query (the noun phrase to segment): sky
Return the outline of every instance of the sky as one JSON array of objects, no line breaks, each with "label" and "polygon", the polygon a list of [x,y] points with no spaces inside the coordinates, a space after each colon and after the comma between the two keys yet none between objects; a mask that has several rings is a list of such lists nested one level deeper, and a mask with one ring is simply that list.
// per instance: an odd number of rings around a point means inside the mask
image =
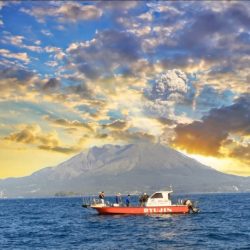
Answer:
[{"label": "sky", "polygon": [[92,146],[101,146],[105,144],[122,144],[146,142],[162,143],[222,172],[239,175],[250,176],[250,8],[248,1],[88,1],[2,1],[0,5],[0,178],[26,176],[44,167],[53,166]]}]

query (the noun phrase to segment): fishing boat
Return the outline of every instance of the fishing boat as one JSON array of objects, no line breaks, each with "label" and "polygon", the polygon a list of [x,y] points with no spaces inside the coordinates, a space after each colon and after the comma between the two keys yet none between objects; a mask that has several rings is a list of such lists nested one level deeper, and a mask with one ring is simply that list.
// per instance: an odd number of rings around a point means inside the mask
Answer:
[{"label": "fishing boat", "polygon": [[[159,191],[152,194],[143,205],[133,206],[127,206],[119,203],[109,204],[102,201],[101,202],[95,201],[90,204],[89,207],[96,210],[100,214],[104,215],[121,214],[141,215],[156,214],[179,214],[196,213],[200,210],[195,206],[191,200],[185,200],[180,202],[176,204],[172,204],[171,196],[172,190],[170,191]],[[89,206],[83,205],[85,208]]]}]

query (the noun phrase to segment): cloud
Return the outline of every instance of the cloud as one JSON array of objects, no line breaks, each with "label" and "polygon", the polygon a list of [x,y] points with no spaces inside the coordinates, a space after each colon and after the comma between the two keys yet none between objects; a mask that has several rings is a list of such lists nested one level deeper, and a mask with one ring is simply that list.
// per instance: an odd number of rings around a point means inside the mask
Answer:
[{"label": "cloud", "polygon": [[73,146],[71,147],[64,147],[60,141],[56,132],[43,133],[40,126],[36,124],[32,124],[28,125],[21,125],[18,132],[14,132],[3,138],[4,140],[21,143],[33,146],[36,146],[37,148],[45,150],[58,152],[63,153],[69,153],[78,152],[79,150],[80,149]]},{"label": "cloud", "polygon": [[6,31],[1,40],[1,43],[9,45],[10,44],[11,44],[20,48],[26,49],[31,51],[40,53],[44,50],[39,46],[38,45],[40,44],[36,44],[37,42],[37,41],[31,44],[33,45],[28,45],[23,42],[26,40],[24,36],[18,35],[11,35],[11,34],[7,32]]},{"label": "cloud", "polygon": [[244,145],[239,145],[233,148],[234,149],[230,152],[229,156],[231,157],[240,159],[242,161],[248,163],[246,164],[250,164],[250,143],[247,143],[249,144],[242,146]]},{"label": "cloud", "polygon": [[155,101],[149,101],[145,102],[144,106],[145,114],[148,116],[156,118],[161,118],[170,119],[170,120],[174,119],[174,112],[173,105],[167,101],[164,101],[156,99]]},{"label": "cloud", "polygon": [[37,79],[34,73],[27,70],[28,69],[18,67],[16,66],[9,67],[9,66],[5,67],[5,66],[1,67],[0,65],[0,87],[1,95],[0,99],[10,100],[13,99],[17,100],[17,98],[23,98],[31,94],[29,90],[30,89],[32,89],[34,84],[36,83]]},{"label": "cloud", "polygon": [[195,102],[196,110],[200,112],[200,111],[204,112],[209,110],[212,108],[219,108],[223,106],[227,106],[231,104],[233,101],[234,94],[233,94],[232,90],[226,90],[220,91],[209,85],[204,85],[200,92],[197,96],[195,100]]},{"label": "cloud", "polygon": [[[225,59],[228,63],[232,62],[229,58],[237,57],[246,53],[245,48],[241,42],[237,41],[238,34],[244,33],[244,31],[249,26],[250,18],[245,4],[242,2],[231,4],[232,3],[224,4],[225,8],[220,8],[220,11],[212,8],[213,4],[199,4],[195,6],[191,3],[187,9],[190,10],[190,14],[184,25],[179,32],[174,33],[173,37],[176,43],[172,46],[165,46],[166,49],[171,50],[175,48],[176,56],[180,55],[183,59],[188,58],[203,60],[209,62],[218,63],[218,67]],[[194,12],[199,8],[200,12]],[[188,60],[185,61],[188,65]],[[170,59],[173,58],[171,54]],[[191,10],[192,6],[194,10]]]},{"label": "cloud", "polygon": [[184,95],[188,93],[188,87],[187,83],[188,79],[186,74],[180,70],[176,69],[172,69],[174,70],[169,70],[165,73],[161,74],[158,78],[156,78],[155,82],[153,85],[150,95],[150,99],[156,100],[156,99],[173,101],[177,101],[177,102],[182,99]]},{"label": "cloud", "polygon": [[31,72],[25,69],[20,68],[16,67],[2,67],[0,70],[0,79],[16,79],[22,84],[24,84],[31,80],[34,76],[34,73]]},{"label": "cloud", "polygon": [[127,122],[125,121],[118,120],[114,121],[108,124],[102,125],[103,128],[108,128],[122,130],[127,126]]},{"label": "cloud", "polygon": [[81,5],[75,2],[69,2],[71,3],[67,3],[59,8],[57,12],[60,17],[60,20],[65,21],[75,22],[79,20],[92,20],[97,19],[102,15],[102,11],[95,6],[93,5]]},{"label": "cloud", "polygon": [[[224,37],[231,38],[227,35],[233,35],[234,38],[239,31],[239,27],[248,27],[250,20],[250,18],[245,7],[243,3],[239,3],[231,4],[229,3],[223,10],[219,11],[214,10],[208,7],[211,5],[207,5],[207,8],[202,7],[200,13],[192,16],[193,22],[185,28],[184,32],[180,34],[178,42],[186,48],[193,49],[192,52],[196,52],[201,53],[205,56],[210,56],[201,51],[202,48],[211,52],[214,48],[214,56],[216,56],[217,48],[220,49],[224,46],[220,43],[220,39]],[[232,33],[237,32],[234,34]]]},{"label": "cloud", "polygon": [[69,106],[73,107],[80,104],[85,102],[90,103],[94,105],[99,100],[95,100],[94,91],[84,83],[80,84],[76,83],[83,80],[81,79],[72,78],[72,84],[64,84],[65,79],[68,83],[70,81],[70,77],[61,77],[43,78],[37,74],[26,69],[26,68],[13,65],[11,66],[0,66],[0,89],[2,93],[1,99],[16,100],[20,100],[20,99],[29,101],[34,102],[40,101],[61,103],[64,106]]},{"label": "cloud", "polygon": [[54,59],[59,61],[63,61],[64,57],[65,59],[65,54],[61,48],[57,47],[49,46],[47,46],[44,48],[45,52],[50,53],[48,54],[54,53]]},{"label": "cloud", "polygon": [[[150,117],[159,118],[169,119],[173,121],[177,119],[178,113],[177,114],[178,109],[182,109],[182,114],[191,110],[184,110],[187,109],[192,109],[192,105],[195,95],[195,89],[192,83],[188,78],[188,75],[184,72],[178,69],[174,69],[172,70],[168,70],[164,73],[160,74],[153,78],[152,83],[152,87],[144,89],[144,95],[148,100],[144,102],[144,113]],[[185,109],[180,106],[184,104]]]},{"label": "cloud", "polygon": [[139,131],[121,130],[115,130],[111,132],[110,131],[110,136],[116,140],[120,140],[125,142],[128,143],[149,142],[155,142],[156,139],[155,136],[152,135],[148,133]]},{"label": "cloud", "polygon": [[51,122],[56,125],[59,126],[67,128],[77,128],[79,129],[84,128],[88,130],[93,132],[94,130],[90,125],[90,124],[83,122],[81,122],[77,120],[71,120],[60,118],[53,118],[49,116],[45,116],[44,119],[50,122]]},{"label": "cloud", "polygon": [[0,54],[2,57],[6,57],[7,58],[20,60],[26,63],[29,63],[30,59],[31,58],[29,58],[27,53],[13,53],[10,51],[6,49],[0,49]]},{"label": "cloud", "polygon": [[50,37],[54,36],[53,35],[49,30],[43,29],[42,28],[41,33],[44,35]]},{"label": "cloud", "polygon": [[0,10],[8,3],[1,1],[0,4]]},{"label": "cloud", "polygon": [[127,13],[130,9],[134,9],[138,4],[137,2],[133,1],[99,1],[97,5],[98,7],[105,10],[109,10],[116,13]]},{"label": "cloud", "polygon": [[86,78],[92,79],[96,79],[102,77],[107,77],[116,73],[118,73],[126,64],[128,68],[129,65],[139,59],[140,48],[140,44],[133,35],[126,32],[122,32],[114,30],[106,30],[102,32],[98,32],[92,40],[80,43],[71,44],[67,50],[68,54],[68,59],[74,66],[75,64],[75,69],[79,72],[84,74]]},{"label": "cloud", "polygon": [[[38,74],[30,71],[23,67],[14,66],[2,67],[0,65],[0,89],[3,94],[1,95],[1,99],[19,101],[17,100],[32,102],[47,102],[51,103],[51,107],[57,103],[61,103],[64,107],[72,105],[73,106],[79,103],[80,99],[82,93],[74,93],[70,86],[64,86],[61,79],[53,77],[54,78],[43,78]],[[66,101],[70,99],[70,102],[66,102]]]},{"label": "cloud", "polygon": [[44,84],[43,89],[43,90],[51,92],[52,91],[58,90],[60,88],[61,84],[61,83],[58,79],[54,78],[51,78]]},{"label": "cloud", "polygon": [[102,15],[102,11],[94,5],[89,5],[83,4],[76,2],[63,2],[55,6],[54,4],[48,3],[45,5],[41,6],[37,6],[30,9],[26,8],[21,8],[21,11],[29,15],[36,17],[39,22],[45,22],[46,17],[55,18],[60,22],[65,22],[74,23],[80,21],[93,20],[98,19]]},{"label": "cloud", "polygon": [[35,102],[39,101],[42,102],[60,102],[63,106],[67,106],[64,101],[71,96],[68,96],[66,91],[63,87],[60,80],[57,78],[42,79],[38,74],[30,71],[23,67],[12,65],[14,66],[2,67],[0,65],[0,89],[2,93],[1,99],[9,100]]},{"label": "cloud", "polygon": [[151,27],[151,31],[144,35],[142,40],[140,40],[141,46],[144,52],[151,56],[151,61],[154,61],[155,68],[160,67],[162,71],[165,69],[178,68],[185,72],[192,73],[197,72],[197,80],[201,79],[201,86],[204,82],[217,85],[216,87],[222,89],[229,88],[244,92],[246,88],[246,82],[244,78],[247,72],[249,62],[246,62],[246,57],[249,53],[249,46],[247,30],[247,22],[249,22],[249,7],[243,2],[222,2],[218,4],[211,2],[188,3],[182,6],[177,2],[169,2],[166,6],[161,3],[151,3],[147,4],[148,8],[144,14],[148,17],[143,19],[136,17],[129,18],[123,16],[123,23],[127,29],[143,30],[147,27]]},{"label": "cloud", "polygon": [[89,86],[85,83],[81,83],[74,86],[70,86],[66,88],[66,92],[69,94],[73,94],[81,98],[82,99],[94,99],[94,90]]},{"label": "cloud", "polygon": [[237,99],[234,104],[229,106],[213,109],[207,114],[209,115],[203,117],[201,121],[194,121],[193,123],[186,125],[179,125],[175,128],[176,136],[173,142],[173,145],[178,148],[184,149],[190,153],[194,153],[206,155],[218,156],[222,156],[222,148],[223,144],[227,141],[230,135],[237,135],[241,137],[250,135],[250,98],[249,94],[246,94]]},{"label": "cloud", "polygon": [[80,148],[76,147],[78,148],[70,147],[65,147],[57,146],[53,147],[46,145],[40,145],[38,148],[43,150],[52,151],[65,154],[69,154],[76,153],[80,151]]},{"label": "cloud", "polygon": [[243,2],[243,4],[238,2],[230,6],[225,13],[225,16],[229,17],[227,18],[231,18],[235,21],[240,25],[242,25],[247,28],[249,28],[250,19],[249,10],[249,6],[246,6]]},{"label": "cloud", "polygon": [[19,3],[19,1],[0,1],[0,11],[5,7],[12,5],[20,4]]},{"label": "cloud", "polygon": [[58,66],[58,62],[56,61],[49,61],[45,63],[46,65],[50,67],[54,67]]},{"label": "cloud", "polygon": [[36,124],[30,124],[32,125],[27,125],[21,126],[21,127],[20,131],[11,133],[10,135],[5,137],[4,139],[7,140],[25,143],[26,144],[34,144],[38,142],[40,144],[45,144],[52,147],[54,146],[58,146],[59,142],[58,138],[57,138],[56,134],[50,133],[52,134],[42,134],[40,126]]}]

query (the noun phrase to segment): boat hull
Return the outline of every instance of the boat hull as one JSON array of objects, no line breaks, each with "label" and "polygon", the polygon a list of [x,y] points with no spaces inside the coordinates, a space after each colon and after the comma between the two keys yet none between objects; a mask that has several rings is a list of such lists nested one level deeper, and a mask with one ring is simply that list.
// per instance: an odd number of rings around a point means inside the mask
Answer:
[{"label": "boat hull", "polygon": [[165,206],[145,207],[108,207],[110,206],[104,207],[91,207],[94,208],[100,214],[110,215],[115,214],[131,214],[135,215],[156,214],[184,214],[189,213],[189,209],[188,206],[184,205],[172,205],[170,206]]}]

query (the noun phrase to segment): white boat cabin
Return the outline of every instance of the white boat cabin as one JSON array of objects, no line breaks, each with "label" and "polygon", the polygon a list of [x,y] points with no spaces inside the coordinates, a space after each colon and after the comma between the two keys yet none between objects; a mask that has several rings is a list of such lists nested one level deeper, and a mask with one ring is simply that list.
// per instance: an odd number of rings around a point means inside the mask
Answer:
[{"label": "white boat cabin", "polygon": [[146,207],[157,206],[170,206],[172,205],[171,196],[172,191],[160,191],[153,193],[148,199],[148,201],[146,203]]}]

